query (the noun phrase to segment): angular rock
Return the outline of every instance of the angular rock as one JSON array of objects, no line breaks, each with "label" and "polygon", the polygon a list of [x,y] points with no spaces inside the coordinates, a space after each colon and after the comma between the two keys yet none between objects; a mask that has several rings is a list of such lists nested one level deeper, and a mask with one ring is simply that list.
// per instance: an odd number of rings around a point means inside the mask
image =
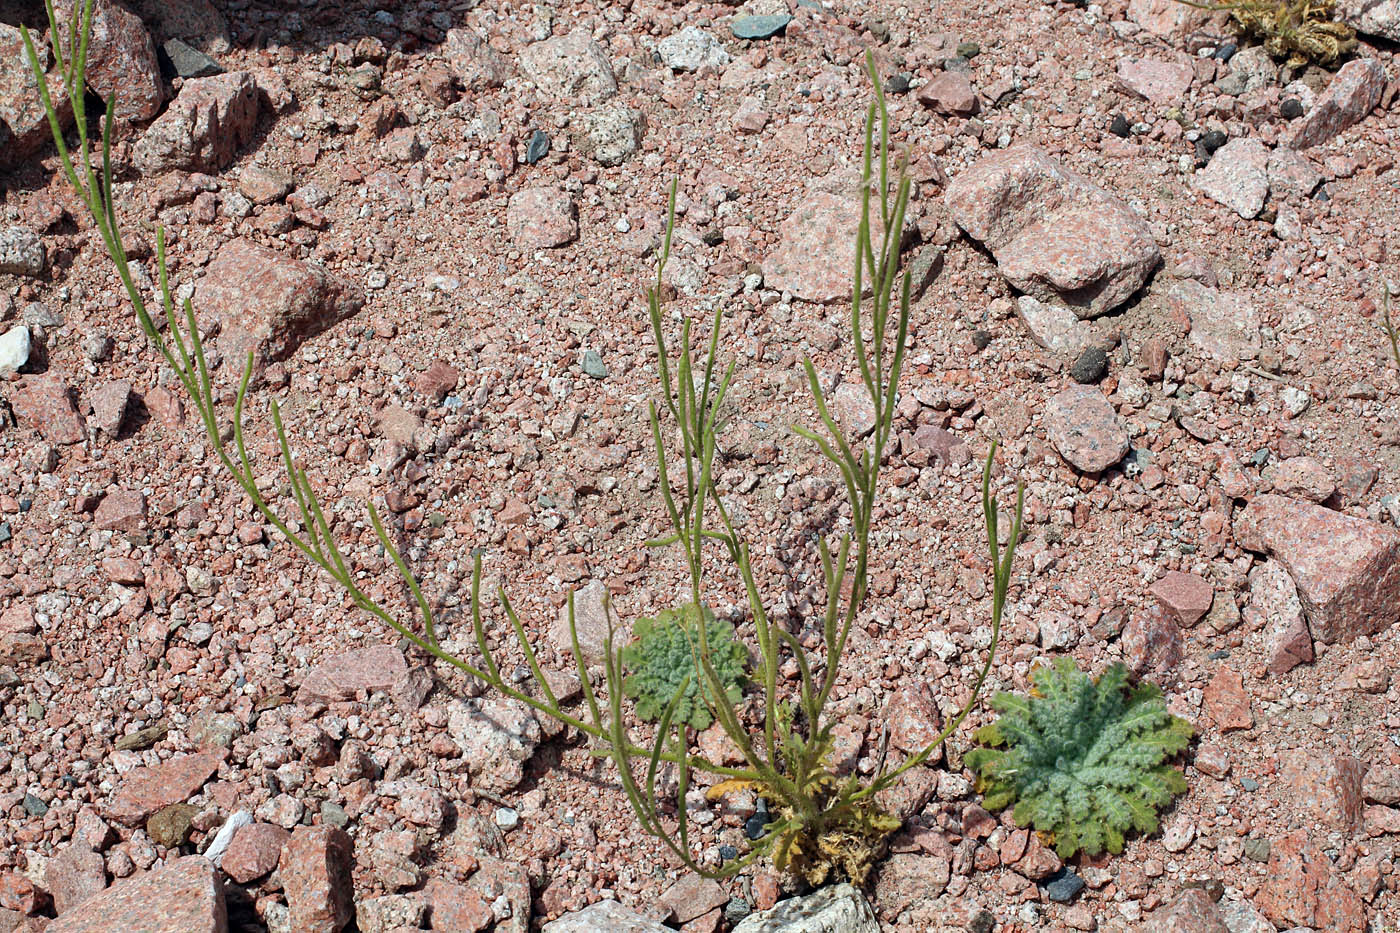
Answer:
[{"label": "angular rock", "polygon": [[102,384],[90,397],[92,412],[91,426],[108,439],[116,438],[126,417],[132,392],[132,384],[127,380],[114,380]]},{"label": "angular rock", "polygon": [[535,187],[521,190],[511,195],[507,207],[506,225],[512,241],[521,248],[533,250],[561,247],[577,240],[579,233],[576,204],[568,193],[556,187]]},{"label": "angular rock", "polygon": [[49,655],[48,647],[41,635],[19,632],[7,632],[0,635],[0,663],[12,667],[24,667],[43,662]]},{"label": "angular rock", "polygon": [[408,665],[401,651],[391,645],[374,645],[337,654],[322,661],[307,674],[298,690],[297,699],[298,703],[335,702],[354,699],[360,692],[389,691],[399,679],[408,673]]},{"label": "angular rock", "polygon": [[1326,467],[1312,457],[1301,456],[1290,458],[1272,465],[1265,469],[1263,476],[1273,487],[1273,492],[1285,496],[1320,503],[1331,497],[1336,490],[1336,485]]},{"label": "angular rock", "polygon": [[1361,33],[1400,42],[1400,0],[1341,0],[1337,7],[1338,14],[1342,19]]},{"label": "angular rock", "polygon": [[246,884],[269,873],[278,865],[283,847],[291,835],[285,828],[268,823],[252,823],[241,828],[234,834],[220,863],[220,867],[235,883]]},{"label": "angular rock", "polygon": [[494,697],[481,700],[469,699],[454,702],[449,708],[447,728],[450,735],[457,741],[472,777],[473,785],[494,793],[500,793],[511,790],[523,780],[525,763],[530,759],[541,740],[541,729],[531,709],[523,703],[505,698]]},{"label": "angular rock", "polygon": [[690,872],[662,893],[657,904],[658,908],[669,911],[669,916],[672,921],[683,924],[699,918],[715,908],[724,906],[731,898],[718,882]]},{"label": "angular rock", "polygon": [[1269,559],[1250,570],[1250,600],[1244,615],[1251,628],[1262,628],[1267,672],[1276,675],[1282,675],[1302,663],[1309,663],[1315,658],[1313,644],[1297,589],[1287,571],[1277,560]]},{"label": "angular rock", "polygon": [[146,23],[154,30],[161,41],[174,37],[184,41],[208,55],[219,56],[231,51],[231,43],[227,21],[211,0],[181,0],[177,4],[165,0],[133,0],[130,4]]},{"label": "angular rock", "polygon": [[415,887],[422,882],[422,870],[418,863],[421,856],[414,832],[410,830],[392,831],[377,832],[369,841],[369,860],[380,883],[388,890],[397,891]]},{"label": "angular rock", "polygon": [[49,861],[45,874],[45,884],[53,898],[55,911],[61,915],[103,891],[107,885],[107,876],[103,855],[83,845],[71,844]]},{"label": "angular rock", "polygon": [[353,845],[349,836],[339,828],[322,825],[311,827],[297,827],[283,847],[278,869],[288,904],[290,929],[303,933],[340,933],[354,915],[352,900],[353,891],[351,873]]},{"label": "angular rock", "polygon": [[427,908],[421,896],[414,894],[404,895],[400,894],[369,898],[356,903],[356,920],[359,933],[401,933],[423,929]]},{"label": "angular rock", "polygon": [[487,929],[495,919],[489,902],[471,886],[450,883],[434,879],[429,881],[425,891],[428,902],[430,928],[439,933],[478,933]]},{"label": "angular rock", "polygon": [[1347,883],[1345,878],[1332,870],[1332,863],[1308,837],[1306,831],[1299,830],[1273,841],[1263,882],[1254,900],[1263,914],[1279,928],[1305,926],[1343,933],[1360,933],[1366,928],[1366,910],[1364,904]]},{"label": "angular rock", "polygon": [[986,156],[956,177],[948,187],[944,200],[957,225],[992,251],[1003,275],[1017,288],[1043,301],[1061,300],[1083,318],[1098,316],[1127,301],[1147,280],[1162,258],[1145,221],[1121,200],[1066,169],[1044,151],[1031,146],[1017,146]]},{"label": "angular rock", "polygon": [[1364,765],[1357,759],[1347,755],[1294,754],[1283,757],[1281,776],[1292,800],[1291,813],[1305,817],[1309,823],[1352,834],[1362,829],[1365,811],[1363,787]]},{"label": "angular rock", "polygon": [[944,893],[951,875],[950,859],[945,855],[905,854],[892,854],[879,865],[874,891],[874,899],[882,915],[893,917],[908,911],[926,911]]},{"label": "angular rock", "polygon": [[114,885],[62,915],[47,927],[46,933],[111,933],[118,930],[145,933],[228,933],[228,924],[222,884],[212,864],[201,856],[187,856],[171,861],[159,869],[117,881]]},{"label": "angular rock", "polygon": [[23,325],[16,325],[0,336],[0,378],[16,372],[27,363],[31,350],[31,341],[29,328]]},{"label": "angular rock", "polygon": [[791,15],[784,13],[738,16],[731,22],[731,32],[736,38],[751,40],[765,39],[782,33],[793,19]]},{"label": "angular rock", "polygon": [[1322,181],[1322,175],[1305,156],[1295,150],[1280,148],[1270,153],[1266,168],[1270,194],[1277,202],[1289,198],[1308,198]]},{"label": "angular rock", "polygon": [[1150,586],[1150,592],[1179,624],[1187,628],[1193,627],[1209,612],[1214,599],[1214,590],[1210,583],[1197,574],[1169,571]]},{"label": "angular rock", "polygon": [[640,149],[646,125],[642,111],[624,107],[613,107],[577,115],[570,123],[571,139],[574,149],[605,166],[619,165]]},{"label": "angular rock", "polygon": [[139,530],[144,521],[146,513],[146,499],[140,491],[122,489],[118,487],[109,490],[103,497],[94,513],[94,526],[100,530],[121,531],[131,532]]},{"label": "angular rock", "polygon": [[1206,196],[1231,209],[1244,219],[1252,219],[1260,214],[1268,192],[1268,177],[1267,170],[1269,151],[1262,142],[1253,137],[1234,138],[1216,151],[1207,165],[1192,176],[1191,185]]},{"label": "angular rock", "polygon": [[1210,896],[1202,888],[1187,888],[1175,897],[1170,905],[1154,912],[1148,920],[1144,928],[1144,933],[1232,933]]},{"label": "angular rock", "polygon": [[1361,788],[1364,799],[1369,802],[1389,806],[1400,805],[1400,767],[1392,765],[1376,765],[1365,772]]},{"label": "angular rock", "polygon": [[1128,18],[1156,36],[1172,40],[1182,40],[1201,34],[1218,36],[1229,15],[1225,11],[1213,12],[1179,3],[1175,0],[1130,0],[1128,7]]},{"label": "angular rock", "polygon": [[1382,631],[1400,617],[1400,532],[1377,523],[1339,513],[1314,504],[1274,495],[1257,496],[1235,519],[1234,533],[1238,543],[1247,549],[1271,554],[1285,567],[1296,586],[1313,636],[1329,645]]},{"label": "angular rock", "polygon": [[1253,724],[1253,716],[1249,698],[1244,688],[1242,675],[1225,667],[1213,677],[1203,691],[1204,708],[1219,731],[1224,732],[1250,728]]},{"label": "angular rock", "polygon": [[581,910],[570,912],[543,926],[540,933],[671,933],[669,928],[613,901],[600,901]]},{"label": "angular rock", "polygon": [[9,400],[20,423],[34,428],[49,444],[66,445],[81,443],[86,437],[85,422],[79,413],[66,383],[52,374],[25,376]]},{"label": "angular rock", "polygon": [[133,160],[136,167],[145,174],[155,174],[175,170],[216,172],[229,165],[254,134],[260,110],[260,96],[254,75],[246,70],[186,81],[165,112],[152,123],[134,147]]},{"label": "angular rock", "polygon": [[1071,385],[1047,401],[1044,416],[1048,437],[1058,451],[1072,466],[1086,473],[1098,473],[1118,463],[1127,454],[1130,439],[1125,427],[1101,390],[1091,386]]},{"label": "angular rock", "polygon": [[1261,345],[1261,322],[1256,304],[1242,293],[1219,291],[1192,279],[1183,279],[1172,284],[1166,295],[1168,307],[1187,316],[1191,320],[1190,342],[1214,359],[1224,362],[1251,360],[1258,356]]},{"label": "angular rock", "polygon": [[[0,22],[0,165],[16,165],[39,150],[52,144],[53,136],[38,91],[19,29],[6,22]],[[48,38],[44,32],[30,31],[41,65],[45,72],[51,98],[65,130],[72,122],[72,109],[61,78],[53,61]]]},{"label": "angular rock", "polygon": [[1190,64],[1153,59],[1141,59],[1125,58],[1119,62],[1117,73],[1120,84],[1130,92],[1158,106],[1175,106],[1181,103],[1194,77],[1194,70]]},{"label": "angular rock", "polygon": [[1047,350],[1069,354],[1077,353],[1094,339],[1092,326],[1084,323],[1073,311],[1058,303],[1044,303],[1029,295],[1018,296],[1016,308],[1017,314],[1036,343]]},{"label": "angular rock", "polygon": [[179,78],[186,79],[208,77],[222,73],[223,70],[215,59],[179,38],[169,38],[162,44],[161,51],[170,68]]},{"label": "angular rock", "polygon": [[1124,662],[1134,674],[1141,677],[1170,674],[1183,658],[1183,642],[1179,627],[1160,605],[1154,604],[1145,608],[1134,610],[1120,637]]},{"label": "angular rock", "polygon": [[754,912],[734,927],[733,933],[881,933],[873,908],[858,889],[846,882],[821,888],[810,894],[785,900],[770,909]]},{"label": "angular rock", "polygon": [[258,163],[254,163],[244,167],[238,178],[238,190],[255,204],[270,204],[282,200],[293,189],[294,179],[290,174]]},{"label": "angular rock", "polygon": [[501,87],[512,72],[509,60],[489,45],[474,31],[466,27],[449,29],[440,49],[450,68],[462,85],[469,90]]},{"label": "angular rock", "polygon": [[[608,614],[604,607],[604,596],[608,593],[605,584],[600,580],[595,580],[573,592],[574,623],[580,651],[586,664],[594,664],[602,661],[605,655],[608,632]],[[573,658],[573,636],[570,631],[568,604],[561,608],[549,633],[550,641],[563,656]]]},{"label": "angular rock", "polygon": [[533,43],[519,53],[519,65],[542,94],[569,101],[572,106],[587,107],[613,96],[618,88],[607,53],[591,37],[590,29],[581,26],[564,36],[559,36]]},{"label": "angular rock", "polygon": [[1358,58],[1343,64],[1326,89],[1315,101],[1311,109],[1298,121],[1284,141],[1286,147],[1301,150],[1324,143],[1364,118],[1378,103],[1386,85],[1385,67],[1375,58]]},{"label": "angular rock", "polygon": [[184,802],[203,787],[204,783],[216,773],[225,756],[223,753],[206,752],[183,756],[154,766],[140,768],[128,773],[116,790],[107,808],[108,818],[127,826],[140,826],[153,812],[171,804]]},{"label": "angular rock", "polygon": [[916,96],[920,103],[938,113],[945,114],[972,115],[978,111],[978,98],[975,90],[966,76],[957,71],[944,71],[939,73],[918,89]]},{"label": "angular rock", "polygon": [[[122,121],[146,121],[156,116],[164,99],[164,87],[154,45],[140,17],[110,0],[98,0],[94,4],[85,75],[87,86],[105,101],[115,96],[115,116]],[[59,0],[55,5],[59,23],[66,23],[76,7],[82,9],[82,0]]]},{"label": "angular rock", "polygon": [[[819,190],[811,194],[780,226],[780,243],[762,262],[765,284],[802,300],[824,303],[850,299],[854,281],[853,265],[856,233],[860,223],[861,206],[856,199]],[[883,235],[872,230],[872,237]]]},{"label": "angular rock", "polygon": [[0,274],[6,274],[33,277],[39,277],[46,267],[46,252],[41,238],[36,232],[20,226],[0,226]]},{"label": "angular rock", "polygon": [[302,343],[361,311],[365,301],[364,290],[326,271],[322,266],[243,239],[232,240],[222,245],[196,289],[194,303],[201,313],[217,318],[222,326],[218,344],[225,357],[225,379],[241,380],[248,353],[253,353],[255,374],[270,362],[287,360]]},{"label": "angular rock", "polygon": [[695,72],[706,66],[718,68],[728,64],[729,56],[720,42],[710,33],[691,24],[660,41],[657,46],[657,50],[664,64],[675,72]]}]

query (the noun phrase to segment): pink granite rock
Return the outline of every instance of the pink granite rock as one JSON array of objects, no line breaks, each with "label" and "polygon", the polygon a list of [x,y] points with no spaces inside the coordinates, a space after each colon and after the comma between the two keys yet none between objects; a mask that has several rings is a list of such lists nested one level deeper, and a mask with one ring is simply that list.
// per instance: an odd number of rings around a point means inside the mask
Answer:
[{"label": "pink granite rock", "polygon": [[363,289],[327,272],[324,267],[244,239],[234,239],[222,245],[197,288],[194,303],[201,313],[217,318],[223,327],[218,344],[226,359],[226,378],[241,379],[248,354],[253,352],[255,369],[290,357],[302,343],[361,311],[365,300]]},{"label": "pink granite rock", "polygon": [[129,773],[117,788],[107,810],[108,817],[127,826],[137,826],[162,807],[183,802],[200,790],[206,781],[216,773],[226,754],[222,752],[203,752],[177,758],[154,766],[139,768]]},{"label": "pink granite rock", "polygon": [[1273,485],[1273,492],[1280,495],[1320,503],[1328,499],[1336,490],[1336,484],[1325,466],[1313,457],[1291,457],[1264,470],[1263,478]]},{"label": "pink granite rock", "polygon": [[1288,573],[1278,561],[1270,559],[1250,570],[1250,602],[1244,614],[1251,629],[1262,629],[1267,672],[1280,676],[1302,663],[1309,663],[1315,658],[1313,644],[1296,587]]},{"label": "pink granite rock", "polygon": [[142,873],[121,881],[62,915],[47,927],[47,933],[112,933],[116,931],[147,933],[227,933],[228,925],[222,885],[213,866],[203,857],[189,856],[174,860],[158,870]]},{"label": "pink granite rock", "polygon": [[184,82],[178,95],[163,114],[152,123],[134,147],[133,162],[140,171],[149,175],[175,170],[215,172],[229,165],[253,136],[260,110],[260,97],[254,76],[246,70],[208,77],[188,79]]},{"label": "pink granite rock", "polygon": [[[932,691],[926,682],[921,681],[915,684],[899,687],[887,700],[884,707],[883,718],[888,727],[890,744],[895,749],[906,754],[917,754],[938,737],[941,726],[941,717]],[[929,766],[936,766],[943,756],[941,748],[928,761]]]},{"label": "pink granite rock", "polygon": [[138,491],[114,487],[105,494],[95,510],[94,517],[95,526],[100,530],[124,531],[131,532],[139,530],[144,522],[147,503],[144,495]]},{"label": "pink granite rock", "polygon": [[502,86],[511,73],[511,68],[508,60],[488,44],[474,31],[466,27],[457,27],[448,31],[441,47],[441,51],[450,69],[465,88],[469,90]]},{"label": "pink granite rock", "polygon": [[11,403],[20,422],[36,429],[48,444],[67,445],[81,443],[86,437],[85,423],[78,411],[68,386],[62,379],[50,374],[25,376],[11,396]]},{"label": "pink granite rock", "polygon": [[508,200],[506,226],[513,242],[522,248],[531,250],[561,247],[577,240],[579,233],[576,205],[568,193],[556,187],[534,187],[515,192]]},{"label": "pink granite rock", "polygon": [[957,225],[992,251],[1000,270],[1013,286],[1043,301],[1061,300],[1082,318],[1095,317],[1121,305],[1140,289],[1161,261],[1160,252],[1145,221],[1118,198],[1063,167],[1044,151],[1032,146],[1017,146],[987,155],[952,180],[944,201]]},{"label": "pink granite rock", "polygon": [[978,101],[975,89],[965,75],[955,71],[944,71],[939,73],[918,89],[916,96],[920,103],[942,114],[972,115],[978,111]]},{"label": "pink granite rock", "polygon": [[1373,58],[1359,58],[1348,62],[1341,67],[1326,89],[1316,100],[1310,110],[1300,118],[1285,140],[1285,145],[1293,149],[1305,149],[1325,142],[1366,117],[1377,104],[1386,85],[1385,71],[1380,62]]},{"label": "pink granite rock", "polygon": [[1194,71],[1190,63],[1172,62],[1156,59],[1142,59],[1126,58],[1120,61],[1117,73],[1119,81],[1127,90],[1158,106],[1174,106],[1180,104],[1194,77]]},{"label": "pink granite rock", "polygon": [[45,874],[45,883],[53,898],[55,911],[61,915],[103,891],[107,884],[107,876],[103,856],[84,845],[70,844],[49,862]]},{"label": "pink granite rock", "polygon": [[[97,0],[93,7],[92,26],[85,76],[88,87],[105,101],[115,96],[115,114],[120,121],[146,121],[156,116],[164,99],[164,87],[154,45],[140,18],[111,0]],[[67,21],[75,6],[82,8],[81,0],[61,0],[54,4],[61,24]]]},{"label": "pink granite rock", "polygon": [[360,692],[389,691],[400,678],[408,674],[408,666],[402,652],[390,645],[374,645],[341,653],[327,658],[314,667],[303,680],[297,695],[298,702],[336,702],[353,698]]},{"label": "pink granite rock", "polygon": [[[52,145],[52,132],[39,96],[19,29],[8,22],[0,22],[0,165],[16,164],[38,151]],[[41,64],[45,70],[52,101],[65,128],[72,123],[72,108],[51,53],[47,34],[31,32]]]},{"label": "pink granite rock", "polygon": [[855,238],[860,222],[861,206],[854,197],[838,195],[827,191],[819,191],[810,195],[780,225],[780,242],[764,259],[762,265],[766,285],[804,300],[825,303],[850,300],[854,279],[853,263]]},{"label": "pink granite rock", "polygon": [[1213,12],[1194,7],[1172,0],[1130,0],[1128,7],[1128,18],[1156,36],[1173,40],[1183,40],[1193,36],[1214,37],[1226,35],[1224,27],[1229,14],[1223,11]]},{"label": "pink granite rock", "polygon": [[1215,153],[1208,164],[1192,176],[1190,182],[1192,186],[1206,196],[1236,212],[1241,218],[1252,219],[1261,212],[1268,193],[1268,177],[1267,170],[1269,151],[1260,140],[1253,137],[1231,139]]},{"label": "pink granite rock", "polygon": [[1170,904],[1154,912],[1148,919],[1142,933],[1231,933],[1216,905],[1205,891],[1199,888],[1189,888],[1180,892]]},{"label": "pink granite rock", "polygon": [[1254,900],[1263,914],[1279,928],[1306,926],[1344,933],[1360,933],[1366,928],[1366,908],[1359,896],[1352,891],[1344,876],[1333,871],[1332,863],[1309,838],[1306,830],[1297,830],[1273,841],[1264,880]]},{"label": "pink granite rock", "polygon": [[348,835],[337,827],[321,826],[297,828],[282,849],[279,870],[289,909],[290,928],[301,933],[338,933],[353,917],[351,870],[353,845]]},{"label": "pink granite rock", "polygon": [[1158,676],[1170,673],[1181,662],[1184,647],[1179,627],[1159,604],[1134,611],[1120,638],[1125,663],[1134,674],[1140,676]]},{"label": "pink granite rock", "polygon": [[1197,624],[1210,610],[1214,597],[1214,590],[1210,583],[1197,574],[1169,571],[1150,586],[1150,592],[1183,627],[1190,628]]},{"label": "pink granite rock", "polygon": [[1098,473],[1118,463],[1129,450],[1129,438],[1126,428],[1102,392],[1093,386],[1071,385],[1047,401],[1044,418],[1049,439],[1064,458],[1074,467],[1087,473]]},{"label": "pink granite rock", "polygon": [[278,865],[283,847],[291,834],[284,828],[268,823],[253,823],[239,829],[234,835],[220,863],[222,869],[234,882],[246,884],[271,872]]},{"label": "pink granite rock", "polygon": [[1256,498],[1235,518],[1234,535],[1242,547],[1272,555],[1285,567],[1297,588],[1313,637],[1329,644],[1383,631],[1400,617],[1400,533],[1383,525],[1329,510],[1321,506],[1276,495],[1264,495]]}]

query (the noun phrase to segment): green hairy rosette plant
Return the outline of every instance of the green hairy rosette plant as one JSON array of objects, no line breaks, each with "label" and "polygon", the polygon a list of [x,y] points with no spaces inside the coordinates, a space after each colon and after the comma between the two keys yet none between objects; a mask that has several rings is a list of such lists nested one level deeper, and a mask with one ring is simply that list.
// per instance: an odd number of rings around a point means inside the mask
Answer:
[{"label": "green hairy rosette plant", "polygon": [[1168,712],[1160,689],[1150,683],[1128,684],[1128,670],[1120,663],[1109,667],[1097,681],[1078,670],[1071,659],[1059,658],[1052,665],[1038,667],[1031,673],[1032,694],[998,693],[990,702],[1001,718],[977,731],[975,739],[987,747],[974,749],[965,756],[965,765],[975,773],[987,809],[994,811],[1013,805],[1016,824],[1033,827],[1052,841],[1059,855],[1066,858],[1080,851],[1090,854],[1122,852],[1127,831],[1150,833],[1158,828],[1158,812],[1188,788],[1181,772],[1165,763],[1186,748],[1194,734],[1189,722]]},{"label": "green hairy rosette plant", "polygon": [[687,724],[696,729],[706,729],[715,721],[700,697],[702,679],[697,644],[701,618],[710,662],[724,688],[725,701],[732,706],[741,700],[747,654],[742,644],[735,640],[735,630],[732,624],[718,620],[708,608],[688,605],[680,609],[666,610],[656,616],[639,618],[632,629],[635,641],[621,650],[621,661],[630,672],[623,680],[625,694],[635,700],[635,712],[642,720],[653,721],[660,719],[679,691],[680,698],[672,712],[673,723]]},{"label": "green hairy rosette plant", "polygon": [[[470,619],[478,658],[463,657],[442,647],[433,609],[372,503],[366,511],[383,552],[413,599],[407,620],[370,596],[360,581],[373,572],[372,555],[345,554],[313,488],[292,450],[275,399],[268,408],[290,493],[274,505],[263,494],[243,431],[253,359],[249,354],[231,412],[221,410],[191,303],[176,306],[167,276],[164,232],[156,231],[160,328],[130,272],[117,218],[110,151],[113,101],[107,101],[107,131],[96,148],[89,137],[84,80],[93,1],[88,0],[67,24],[65,47],[51,2],[47,4],[57,65],[76,119],[74,147],[65,140],[27,30],[23,37],[49,118],[62,171],[83,201],[121,280],[142,329],[186,391],[219,466],[294,550],[329,576],[357,607],[442,663],[586,735],[594,754],[611,760],[637,820],[686,866],[711,877],[734,874],[760,858],[817,884],[838,873],[861,883],[899,821],[879,808],[875,796],[921,764],[957,729],[975,703],[995,655],[1021,522],[1020,491],[1006,545],[1000,545],[990,450],[982,475],[982,503],[993,576],[992,637],[985,662],[975,669],[967,702],[926,748],[870,776],[836,775],[831,762],[833,724],[826,709],[838,681],[849,635],[866,595],[879,476],[893,425],[909,325],[910,282],[900,278],[900,244],[910,192],[906,157],[891,165],[887,112],[872,58],[866,62],[876,92],[865,121],[861,204],[849,322],[856,365],[875,414],[873,429],[857,442],[833,419],[813,364],[803,363],[819,425],[793,428],[835,466],[846,492],[850,530],[831,545],[822,537],[818,543],[827,596],[817,632],[821,645],[811,650],[772,617],[750,560],[750,545],[740,534],[715,481],[718,433],[736,364],[719,360],[724,312],[715,313],[702,353],[697,354],[690,320],[680,326],[678,346],[670,344],[662,314],[662,274],[670,252],[676,189],[653,285],[646,291],[661,393],[649,411],[661,494],[673,532],[649,545],[675,549],[688,576],[690,604],[708,605],[706,569],[712,550],[733,565],[743,590],[756,653],[753,703],[736,708],[726,653],[707,638],[690,637],[688,675],[680,677],[648,738],[632,734],[623,705],[627,691],[622,647],[614,643],[611,610],[599,685],[582,660],[570,594],[568,614],[583,707],[575,712],[560,706],[522,623],[504,592],[498,592],[500,611],[532,676],[532,688],[503,675],[484,622],[481,556],[474,558]],[[746,853],[718,867],[698,864],[691,839],[685,798],[696,773],[706,774],[712,798],[739,787],[764,795],[774,819]],[[733,766],[713,762],[690,749],[687,724],[702,710],[721,727],[742,760]],[[778,674],[790,658],[799,672],[795,686]],[[682,706],[693,695],[694,712],[684,716]]]}]

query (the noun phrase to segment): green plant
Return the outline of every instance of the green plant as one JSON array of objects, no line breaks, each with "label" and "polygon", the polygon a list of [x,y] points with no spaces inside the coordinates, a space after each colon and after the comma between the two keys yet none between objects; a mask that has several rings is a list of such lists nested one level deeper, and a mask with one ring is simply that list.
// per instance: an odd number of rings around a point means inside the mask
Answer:
[{"label": "green plant", "polygon": [[1266,51],[1275,58],[1287,58],[1288,67],[1301,68],[1311,61],[1331,68],[1359,45],[1354,31],[1349,25],[1334,19],[1336,0],[1239,0],[1235,2],[1213,3],[1177,0],[1187,5],[1215,12],[1228,12],[1239,33],[1260,39]]},{"label": "green plant", "polygon": [[1158,826],[1157,811],[1187,789],[1182,772],[1164,763],[1187,747],[1193,733],[1189,722],[1168,713],[1160,690],[1149,682],[1129,686],[1127,669],[1120,663],[1109,667],[1097,681],[1078,670],[1070,659],[1062,658],[1031,672],[1032,694],[998,693],[990,703],[1003,716],[977,731],[975,739],[987,747],[974,749],[965,756],[965,765],[976,774],[986,809],[996,811],[1013,804],[1016,824],[1032,826],[1052,840],[1061,858],[1083,851],[1090,855],[1122,851],[1126,831],[1154,832]]},{"label": "green plant", "polygon": [[1389,340],[1392,352],[1392,356],[1398,366],[1400,366],[1400,336],[1391,315],[1391,294],[1388,282],[1384,283],[1382,294],[1383,298],[1382,307],[1382,327]]},{"label": "green plant", "polygon": [[[900,247],[910,190],[905,155],[890,172],[888,115],[872,56],[866,58],[876,97],[866,112],[861,204],[849,322],[856,363],[875,414],[874,427],[857,448],[833,418],[811,360],[803,363],[821,429],[795,428],[837,468],[848,496],[850,532],[841,536],[834,553],[823,538],[818,543],[827,596],[814,651],[770,616],[750,559],[750,546],[741,536],[713,479],[721,415],[735,366],[718,362],[723,313],[716,311],[703,357],[695,355],[690,320],[683,321],[674,358],[662,314],[662,274],[670,253],[676,193],[674,185],[654,283],[647,293],[662,399],[649,410],[661,493],[673,533],[649,545],[678,549],[689,577],[691,604],[705,606],[707,551],[717,549],[734,567],[745,595],[758,652],[758,709],[751,717],[728,702],[729,690],[707,637],[693,639],[693,676],[681,679],[650,739],[635,738],[626,724],[622,651],[614,646],[611,604],[603,600],[610,631],[604,644],[601,691],[595,686],[579,646],[572,593],[568,599],[568,619],[584,708],[578,715],[562,707],[506,594],[498,590],[501,611],[533,679],[533,691],[502,674],[483,619],[481,556],[474,557],[470,621],[479,658],[470,660],[442,648],[432,607],[371,502],[367,513],[382,552],[410,594],[417,620],[406,622],[368,594],[359,580],[372,574],[378,555],[345,553],[305,471],[296,461],[275,399],[268,408],[290,494],[277,509],[264,495],[243,432],[253,358],[249,353],[228,422],[220,409],[191,302],[176,310],[167,275],[164,231],[157,229],[158,302],[167,333],[157,327],[130,273],[117,219],[110,149],[113,101],[109,101],[99,163],[95,169],[83,94],[92,0],[67,24],[72,56],[65,56],[51,1],[47,6],[57,65],[75,109],[77,146],[68,149],[27,29],[22,35],[49,118],[62,170],[86,206],[126,290],[142,329],[189,396],[217,462],[290,546],[329,576],[357,607],[441,662],[577,730],[591,742],[593,754],[611,759],[636,818],[689,868],[712,876],[736,873],[760,857],[818,884],[836,870],[861,882],[898,821],[878,807],[874,797],[928,758],[964,721],[980,692],[994,658],[1021,525],[1020,490],[1006,546],[999,544],[997,502],[992,493],[993,446],[982,473],[982,503],[993,577],[992,634],[985,662],[974,672],[967,702],[924,749],[869,777],[835,775],[830,762],[833,728],[826,711],[867,586],[879,474],[892,429],[909,324],[910,284],[907,274],[898,290]],[[698,863],[691,842],[685,797],[696,772],[709,774],[715,796],[737,786],[752,787],[767,797],[776,819],[744,855],[714,870]],[[691,682],[743,760],[735,767],[693,753],[677,714]],[[799,672],[795,687],[778,675],[789,659]],[[673,772],[675,796],[660,789],[663,769]],[[678,457],[668,453],[667,436],[678,436]]]},{"label": "green plant", "polygon": [[621,650],[622,664],[632,672],[622,680],[626,695],[634,699],[636,715],[647,721],[658,721],[679,692],[672,716],[672,722],[702,729],[709,727],[715,719],[706,703],[715,699],[702,691],[697,639],[702,616],[705,641],[711,664],[724,688],[724,699],[731,707],[741,699],[747,652],[736,639],[733,624],[718,620],[708,608],[690,604],[678,609],[664,610],[655,617],[640,617],[632,628],[635,641]]}]

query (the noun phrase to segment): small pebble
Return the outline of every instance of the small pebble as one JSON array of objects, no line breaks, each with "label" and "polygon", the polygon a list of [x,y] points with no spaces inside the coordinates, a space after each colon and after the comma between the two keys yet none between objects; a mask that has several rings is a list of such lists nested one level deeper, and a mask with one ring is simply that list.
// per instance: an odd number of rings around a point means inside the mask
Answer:
[{"label": "small pebble", "polygon": [[1070,375],[1077,382],[1081,384],[1096,384],[1104,378],[1108,369],[1108,361],[1106,353],[1100,348],[1094,346],[1090,346],[1083,349],[1070,367]]},{"label": "small pebble", "polygon": [[595,379],[604,379],[608,374],[608,370],[599,353],[595,350],[590,349],[583,352],[581,365],[586,375]]},{"label": "small pebble", "polygon": [[1059,903],[1069,903],[1085,886],[1085,881],[1072,870],[1065,868],[1046,884],[1046,892],[1050,900]]},{"label": "small pebble", "polygon": [[498,827],[504,830],[510,830],[515,828],[519,823],[519,816],[517,811],[511,808],[501,807],[495,810],[494,819]]},{"label": "small pebble", "polygon": [[1125,116],[1120,113],[1114,115],[1110,124],[1109,130],[1112,134],[1121,138],[1125,138],[1130,135],[1131,129],[1131,125]]},{"label": "small pebble", "polygon": [[549,153],[551,145],[550,137],[542,130],[536,129],[528,142],[525,160],[528,164],[533,165],[542,159]]},{"label": "small pebble", "polygon": [[1293,98],[1286,98],[1280,104],[1280,113],[1283,118],[1288,119],[1294,119],[1303,115],[1303,107],[1300,100]]}]

